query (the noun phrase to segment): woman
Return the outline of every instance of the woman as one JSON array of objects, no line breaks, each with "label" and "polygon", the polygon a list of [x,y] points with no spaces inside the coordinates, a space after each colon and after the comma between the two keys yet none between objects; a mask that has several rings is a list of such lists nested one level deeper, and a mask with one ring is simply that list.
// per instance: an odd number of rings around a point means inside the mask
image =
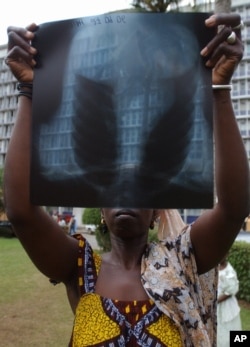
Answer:
[{"label": "woman", "polygon": [[226,255],[221,261],[219,265],[218,293],[217,318],[218,316],[217,335],[217,345],[221,347],[228,347],[230,344],[230,331],[239,331],[242,329],[241,324],[240,311],[240,307],[237,300],[236,295],[239,289],[239,283],[236,271],[228,261]]},{"label": "woman", "polygon": [[[110,232],[112,247],[111,252],[101,257],[93,253],[88,243],[80,236],[73,238],[61,232],[61,228],[39,207],[31,204],[29,198],[30,138],[32,85],[36,50],[29,44],[35,35],[36,25],[32,24],[25,29],[13,27],[8,28],[9,41],[6,62],[21,85],[16,123],[9,146],[5,164],[5,201],[8,217],[26,251],[39,270],[47,276],[65,284],[70,304],[76,315],[70,346],[214,346],[216,339],[215,331],[217,274],[214,268],[231,246],[245,218],[249,213],[249,173],[247,157],[234,115],[230,95],[229,84],[233,73],[243,55],[243,47],[240,37],[240,17],[236,14],[221,14],[212,16],[206,20],[205,25],[212,28],[225,26],[201,52],[202,56],[208,58],[206,66],[212,69],[213,86],[216,186],[218,201],[215,207],[201,215],[192,226],[184,227],[176,215],[174,211],[167,211],[124,209],[102,209],[102,217]],[[157,244],[147,245],[148,229],[160,215],[160,236],[165,240]],[[169,220],[174,228],[169,229]]]}]

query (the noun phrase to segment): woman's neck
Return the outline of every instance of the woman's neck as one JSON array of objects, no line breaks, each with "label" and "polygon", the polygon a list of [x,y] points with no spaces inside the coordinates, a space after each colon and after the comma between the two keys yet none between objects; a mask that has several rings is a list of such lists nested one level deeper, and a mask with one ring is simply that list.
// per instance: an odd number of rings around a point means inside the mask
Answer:
[{"label": "woman's neck", "polygon": [[116,266],[125,269],[131,269],[135,268],[140,267],[141,263],[141,259],[144,252],[147,246],[147,239],[143,238],[130,239],[124,239],[116,237],[111,237],[111,251],[103,255],[103,260],[109,262],[110,265]]}]

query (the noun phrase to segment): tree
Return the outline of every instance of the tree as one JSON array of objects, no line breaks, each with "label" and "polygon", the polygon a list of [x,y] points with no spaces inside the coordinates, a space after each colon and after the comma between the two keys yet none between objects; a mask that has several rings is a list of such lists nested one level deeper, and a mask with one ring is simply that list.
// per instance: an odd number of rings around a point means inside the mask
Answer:
[{"label": "tree", "polygon": [[132,6],[136,7],[134,8],[139,8],[143,10],[155,12],[166,12],[168,8],[171,4],[174,4],[178,9],[178,4],[180,0],[133,0],[132,2]]},{"label": "tree", "polygon": [[103,225],[101,223],[101,213],[99,208],[85,208],[83,213],[82,220],[83,224],[94,224],[96,227],[95,236],[98,244],[101,249],[105,252],[110,251],[111,247],[110,238],[108,230],[106,229],[104,233],[103,229]]}]

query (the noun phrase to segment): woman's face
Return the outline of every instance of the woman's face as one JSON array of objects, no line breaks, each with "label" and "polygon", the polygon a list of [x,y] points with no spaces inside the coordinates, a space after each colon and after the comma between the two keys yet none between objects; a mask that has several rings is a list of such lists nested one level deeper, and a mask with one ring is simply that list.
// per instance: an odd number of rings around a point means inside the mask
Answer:
[{"label": "woman's face", "polygon": [[141,209],[119,208],[103,208],[101,211],[104,219],[110,232],[122,236],[133,236],[141,234],[145,234],[148,230],[152,222],[156,219],[157,215],[157,211],[150,209]]}]

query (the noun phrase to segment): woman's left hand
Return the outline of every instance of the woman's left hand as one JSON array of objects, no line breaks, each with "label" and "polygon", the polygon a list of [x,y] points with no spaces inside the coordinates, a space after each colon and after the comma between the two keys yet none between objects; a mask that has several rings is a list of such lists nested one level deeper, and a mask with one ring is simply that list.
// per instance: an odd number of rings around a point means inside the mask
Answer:
[{"label": "woman's left hand", "polygon": [[[210,28],[217,28],[217,33],[214,37],[201,52],[201,55],[208,58],[206,66],[213,69],[212,78],[212,84],[229,84],[235,69],[243,57],[244,47],[241,38],[241,17],[237,14],[224,14],[220,13],[211,16],[205,21],[205,25]],[[234,37],[231,42],[228,42],[228,38],[232,32],[235,33]]]}]

